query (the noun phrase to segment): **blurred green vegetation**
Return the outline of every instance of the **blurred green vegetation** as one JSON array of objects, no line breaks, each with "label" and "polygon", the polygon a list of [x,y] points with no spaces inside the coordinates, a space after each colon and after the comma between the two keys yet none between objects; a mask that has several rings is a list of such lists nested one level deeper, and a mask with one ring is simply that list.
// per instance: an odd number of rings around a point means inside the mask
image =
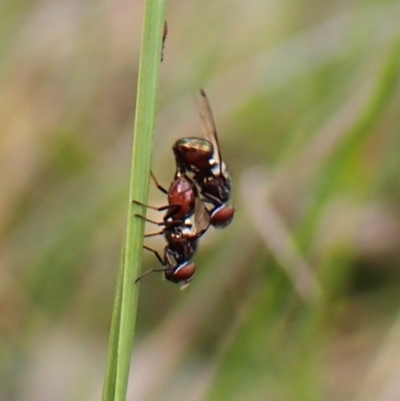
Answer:
[{"label": "blurred green vegetation", "polygon": [[[190,289],[184,293],[155,274],[141,283],[135,353],[133,357],[129,400],[204,400],[345,401],[399,400],[400,277],[400,93],[399,89],[400,53],[399,1],[247,1],[169,1],[167,13],[169,29],[162,69],[153,169],[160,182],[167,186],[174,172],[171,144],[179,137],[202,135],[192,95],[200,85],[207,91],[214,111],[224,155],[234,178],[235,221],[224,231],[209,230],[195,259],[198,269]],[[125,226],[135,94],[143,3],[138,1],[5,0],[0,6],[0,111],[1,121],[0,154],[2,195],[0,199],[0,400],[100,400],[113,298]],[[166,201],[154,188],[150,192],[150,204],[161,205]],[[145,270],[158,263],[152,255],[145,254]],[[162,250],[162,239],[149,239],[149,243]]]}]

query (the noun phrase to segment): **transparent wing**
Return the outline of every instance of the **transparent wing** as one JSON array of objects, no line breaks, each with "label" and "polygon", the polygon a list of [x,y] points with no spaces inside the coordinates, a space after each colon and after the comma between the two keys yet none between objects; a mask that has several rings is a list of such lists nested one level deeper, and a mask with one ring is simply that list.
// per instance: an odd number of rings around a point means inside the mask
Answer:
[{"label": "transparent wing", "polygon": [[197,238],[201,236],[209,228],[210,224],[210,215],[203,200],[196,196],[195,203],[195,207],[193,224],[193,228],[194,234]]},{"label": "transparent wing", "polygon": [[200,88],[200,96],[197,97],[197,102],[198,108],[204,131],[206,139],[210,141],[214,147],[215,152],[214,157],[215,161],[219,164],[221,163],[221,155],[219,143],[217,135],[216,127],[210,104],[208,99],[203,89]]}]

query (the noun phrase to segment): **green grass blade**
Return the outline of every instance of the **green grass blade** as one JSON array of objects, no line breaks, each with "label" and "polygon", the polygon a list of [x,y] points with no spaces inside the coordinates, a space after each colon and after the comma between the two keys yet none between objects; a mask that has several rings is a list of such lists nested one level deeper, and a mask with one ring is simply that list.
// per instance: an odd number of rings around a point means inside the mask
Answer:
[{"label": "green grass blade", "polygon": [[122,290],[122,284],[125,254],[125,248],[122,249],[117,285],[117,289],[114,302],[112,320],[109,342],[108,358],[108,362],[106,374],[106,379],[104,383],[103,390],[102,401],[114,400],[117,368],[117,362],[118,342],[120,325]]},{"label": "green grass blade", "polygon": [[128,207],[128,216],[125,251],[122,258],[112,319],[107,370],[102,397],[102,401],[122,401],[126,398],[131,352],[132,352],[138,295],[138,286],[133,283],[140,272],[144,227],[144,223],[141,219],[135,218],[135,213],[144,214],[145,210],[130,201],[134,199],[146,203],[148,193],[153,137],[155,124],[156,106],[165,10],[165,0],[146,0],[139,71],[132,159],[132,166]]}]

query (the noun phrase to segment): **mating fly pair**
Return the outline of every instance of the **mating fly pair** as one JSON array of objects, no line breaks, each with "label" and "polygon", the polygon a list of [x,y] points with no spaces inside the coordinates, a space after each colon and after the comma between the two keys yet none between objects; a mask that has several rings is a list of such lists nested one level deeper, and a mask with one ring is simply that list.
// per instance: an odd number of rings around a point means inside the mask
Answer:
[{"label": "mating fly pair", "polygon": [[154,249],[144,246],[146,250],[153,252],[157,258],[164,267],[151,269],[140,276],[135,282],[152,272],[163,271],[166,279],[175,283],[183,283],[183,288],[188,285],[194,274],[196,269],[192,259],[198,248],[199,238],[206,232],[210,225],[219,228],[226,227],[234,217],[234,206],[227,204],[231,194],[231,180],[225,164],[222,159],[214,120],[208,99],[204,91],[200,90],[197,100],[200,115],[206,138],[188,137],[177,140],[172,148],[174,153],[176,164],[176,171],[173,181],[167,190],[159,184],[155,177],[151,174],[153,180],[158,189],[167,195],[168,204],[160,207],[149,206],[136,201],[133,202],[158,211],[166,211],[162,222],[157,222],[140,215],[136,216],[156,225],[163,227],[161,231],[145,235],[145,237],[163,235],[166,241],[163,257]]}]

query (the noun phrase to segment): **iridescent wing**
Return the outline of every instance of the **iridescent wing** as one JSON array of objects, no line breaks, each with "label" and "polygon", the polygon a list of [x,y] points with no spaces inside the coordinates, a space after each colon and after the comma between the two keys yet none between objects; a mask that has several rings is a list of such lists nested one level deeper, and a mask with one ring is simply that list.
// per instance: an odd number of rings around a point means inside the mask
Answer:
[{"label": "iridescent wing", "polygon": [[210,214],[206,207],[204,201],[200,198],[196,196],[195,202],[195,206],[192,231],[193,229],[193,234],[197,239],[206,232],[210,225]]},{"label": "iridescent wing", "polygon": [[206,139],[211,142],[214,147],[215,152],[213,156],[217,164],[221,165],[221,155],[219,143],[217,135],[216,127],[210,104],[208,99],[203,89],[200,88],[200,96],[197,97],[197,102],[198,108],[204,131]]}]

